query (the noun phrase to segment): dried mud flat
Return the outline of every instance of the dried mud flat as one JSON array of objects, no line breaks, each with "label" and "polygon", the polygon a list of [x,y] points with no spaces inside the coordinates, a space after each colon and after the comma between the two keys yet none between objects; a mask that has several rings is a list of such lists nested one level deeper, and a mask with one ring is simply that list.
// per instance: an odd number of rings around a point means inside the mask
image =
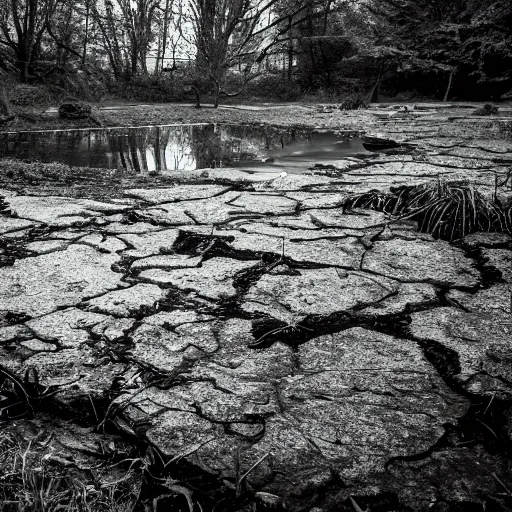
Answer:
[{"label": "dried mud flat", "polygon": [[493,194],[496,172],[504,174],[512,163],[512,142],[497,138],[495,122],[438,124],[444,129],[431,135],[424,120],[381,121],[380,130],[394,137],[400,132],[419,147],[413,153],[336,161],[307,174],[260,181],[256,175],[234,170],[206,170],[166,174],[173,183],[164,187],[126,188],[118,199],[107,200],[37,195],[35,189],[0,190],[5,205],[0,221],[0,362],[18,377],[34,367],[40,385],[54,391],[50,411],[40,413],[57,430],[75,428],[75,452],[82,453],[100,435],[82,426],[104,423],[126,436],[154,446],[162,456],[232,485],[250,468],[244,483],[265,507],[280,506],[290,510],[351,510],[350,497],[371,510],[484,510],[510,510],[510,449],[512,426],[512,237],[501,233],[476,233],[452,244],[418,232],[413,222],[392,220],[383,213],[366,210],[345,211],[341,203],[352,194],[439,179],[469,179],[485,193]]}]

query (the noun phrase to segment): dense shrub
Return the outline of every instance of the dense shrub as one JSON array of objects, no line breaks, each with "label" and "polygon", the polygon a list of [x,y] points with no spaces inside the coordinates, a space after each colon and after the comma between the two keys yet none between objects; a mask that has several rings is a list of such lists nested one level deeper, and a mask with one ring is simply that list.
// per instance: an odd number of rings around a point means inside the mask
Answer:
[{"label": "dense shrub", "polygon": [[294,81],[289,81],[284,77],[282,73],[272,73],[268,72],[250,82],[246,88],[244,96],[281,101],[295,101],[301,98],[302,95],[300,85]]}]

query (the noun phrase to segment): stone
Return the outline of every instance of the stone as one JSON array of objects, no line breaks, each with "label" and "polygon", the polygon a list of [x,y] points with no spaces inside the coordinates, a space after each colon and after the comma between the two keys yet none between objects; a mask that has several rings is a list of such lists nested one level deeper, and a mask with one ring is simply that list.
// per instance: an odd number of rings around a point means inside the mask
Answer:
[{"label": "stone", "polygon": [[160,253],[162,249],[166,251],[170,251],[176,240],[179,234],[179,230],[175,229],[167,229],[165,230],[150,233],[138,234],[120,234],[118,238],[129,244],[130,248],[124,252],[125,255],[137,258],[142,258]]},{"label": "stone", "polygon": [[80,102],[75,102],[71,103],[64,103],[59,106],[58,113],[60,118],[65,119],[73,120],[78,119],[87,119],[91,116],[92,112],[92,108],[90,105]]},{"label": "stone", "polygon": [[15,313],[23,313],[33,316],[41,316],[54,311],[59,307],[76,305],[83,299],[100,295],[117,288],[120,284],[122,275],[112,271],[110,266],[118,260],[118,255],[100,253],[93,248],[83,245],[72,245],[65,250],[39,256],[15,261],[13,266],[0,268],[0,281],[3,285],[0,289],[0,310],[9,311]]},{"label": "stone", "polygon": [[360,273],[341,271],[334,268],[301,270],[299,275],[273,275],[265,274],[247,293],[242,308],[246,311],[253,313],[265,314],[291,324],[303,319],[309,315],[330,315],[334,313],[350,311],[357,307],[368,306],[373,304],[396,292],[399,283],[391,283],[387,280],[365,275]]},{"label": "stone", "polygon": [[155,309],[160,301],[166,297],[166,291],[153,284],[141,283],[128,288],[113,291],[98,297],[88,300],[84,304],[89,310],[115,316],[134,316],[144,310]]},{"label": "stone", "polygon": [[90,340],[89,329],[107,318],[103,315],[84,311],[76,308],[70,308],[46,315],[30,321],[26,322],[26,326],[40,339],[57,344],[60,348],[67,349],[72,349],[77,348]]},{"label": "stone", "polygon": [[[412,314],[409,329],[413,337],[426,343],[432,340],[449,350],[444,357],[453,360],[452,365],[456,368],[453,377],[461,386],[472,393],[490,396],[494,395],[508,399],[512,399],[512,388],[509,384],[512,380],[512,351],[510,347],[512,336],[511,310],[480,311],[476,309],[466,311],[452,307],[442,307]],[[475,301],[473,307],[479,302]]]},{"label": "stone", "polygon": [[146,201],[153,204],[165,203],[182,201],[208,198],[218,196],[229,190],[228,187],[216,185],[178,185],[173,187],[167,188],[137,189],[129,189],[125,191],[125,195]]},{"label": "stone", "polygon": [[183,291],[195,291],[199,296],[211,299],[218,299],[222,297],[231,297],[236,294],[236,290],[233,285],[233,279],[238,272],[245,270],[258,264],[257,260],[242,261],[226,258],[213,258],[202,263],[201,267],[197,268],[186,268],[167,271],[159,269],[146,270],[140,273],[139,278],[156,284],[171,285]]},{"label": "stone", "polygon": [[177,254],[166,254],[164,255],[152,256],[136,260],[131,266],[131,270],[134,271],[143,270],[152,268],[167,269],[197,267],[201,261],[201,257],[191,257],[187,255]]},{"label": "stone", "polygon": [[443,241],[432,242],[421,240],[411,240],[394,239],[382,241],[375,241],[372,248],[366,252],[362,265],[362,269],[405,282],[429,282],[440,285],[470,288],[475,287],[480,282],[480,274],[473,264],[472,260],[467,257],[462,250],[458,249]]},{"label": "stone", "polygon": [[7,217],[0,214],[0,235],[7,233],[15,232],[29,228],[34,227],[35,223],[31,221],[23,219],[12,217]]}]

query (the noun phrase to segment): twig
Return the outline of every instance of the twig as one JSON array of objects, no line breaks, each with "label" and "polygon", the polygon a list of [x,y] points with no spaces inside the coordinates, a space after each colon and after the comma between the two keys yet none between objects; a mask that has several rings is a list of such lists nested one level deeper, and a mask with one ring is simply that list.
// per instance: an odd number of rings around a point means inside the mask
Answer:
[{"label": "twig", "polygon": [[511,497],[512,495],[512,493],[499,477],[493,472],[492,475],[495,479],[506,491]]}]

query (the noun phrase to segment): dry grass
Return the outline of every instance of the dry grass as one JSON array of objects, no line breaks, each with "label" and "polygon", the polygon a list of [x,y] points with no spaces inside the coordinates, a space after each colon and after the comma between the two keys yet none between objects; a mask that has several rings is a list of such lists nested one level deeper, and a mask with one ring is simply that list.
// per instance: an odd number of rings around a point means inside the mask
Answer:
[{"label": "dry grass", "polygon": [[52,434],[42,431],[34,436],[23,435],[20,431],[11,428],[3,431],[0,435],[0,512],[49,512],[66,511],[89,512],[131,512],[137,500],[137,490],[142,483],[140,474],[131,468],[122,472],[116,464],[98,462],[87,465],[84,458],[78,462],[58,450]]},{"label": "dry grass", "polygon": [[407,218],[418,222],[418,229],[422,232],[429,233],[438,238],[449,241],[458,240],[469,234],[480,231],[489,232],[504,232],[512,234],[512,205],[504,205],[499,202],[496,197],[489,199],[477,190],[471,184],[463,182],[445,182],[441,180],[412,187],[401,187],[394,192],[387,194],[375,191],[363,194],[350,198],[345,204],[345,209],[356,208],[366,208],[384,212],[402,219]]}]

